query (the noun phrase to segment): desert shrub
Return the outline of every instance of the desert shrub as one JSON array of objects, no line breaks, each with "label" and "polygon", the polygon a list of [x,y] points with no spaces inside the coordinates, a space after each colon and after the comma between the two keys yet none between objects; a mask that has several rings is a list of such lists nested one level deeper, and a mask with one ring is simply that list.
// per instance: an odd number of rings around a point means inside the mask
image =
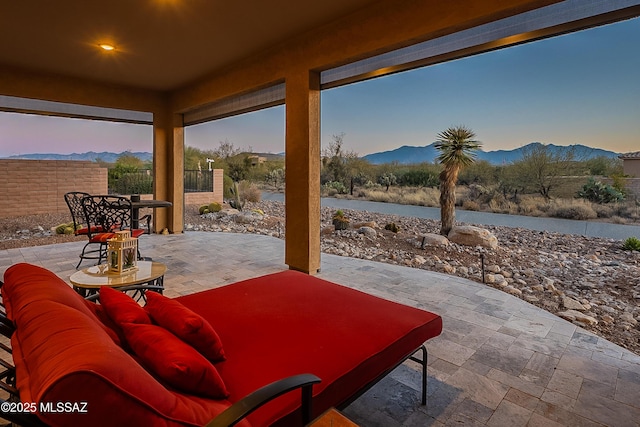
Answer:
[{"label": "desert shrub", "polygon": [[605,184],[590,177],[588,181],[578,193],[577,196],[588,200],[595,203],[609,203],[622,201],[624,198],[624,194],[620,191],[609,184]]},{"label": "desert shrub", "polygon": [[425,201],[424,205],[427,206],[440,206],[439,200],[440,194],[439,190],[438,189],[430,188],[425,188],[421,190],[424,195],[423,197]]},{"label": "desert shrub", "polygon": [[[473,183],[475,184],[470,184],[468,187],[468,193],[467,197],[472,200],[485,199],[486,199],[486,196],[490,193],[489,189],[478,184]],[[488,198],[487,200],[484,201],[488,201]]]},{"label": "desert shrub", "polygon": [[596,213],[598,218],[610,218],[615,215],[614,214],[614,210],[611,206],[598,204],[596,204],[593,207]]},{"label": "desert shrub", "polygon": [[612,205],[613,209],[613,214],[621,217],[631,219],[635,221],[639,220],[640,214],[640,206],[637,201],[636,202],[629,200],[625,203],[617,203]]},{"label": "desert shrub", "polygon": [[464,200],[462,204],[462,208],[466,210],[474,211],[478,211],[480,210],[480,206],[477,202],[470,200]]},{"label": "desert shrub", "polygon": [[538,197],[524,196],[526,197],[521,197],[516,205],[516,212],[517,214],[533,216],[543,216],[548,209],[548,205],[542,197]]},{"label": "desert shrub", "polygon": [[428,171],[422,170],[410,170],[398,175],[398,182],[400,185],[407,186],[434,187],[438,187],[439,183],[439,179],[437,174]]},{"label": "desert shrub", "polygon": [[489,200],[488,205],[491,212],[498,213],[502,213],[507,214],[511,212],[511,203],[505,199],[503,195],[499,193],[494,193],[493,197]]},{"label": "desert shrub", "polygon": [[393,185],[397,184],[397,177],[392,173],[384,173],[384,174],[378,177],[378,182],[380,185],[385,187],[388,192],[390,186]]},{"label": "desert shrub", "polygon": [[393,232],[394,233],[398,233],[400,230],[400,228],[393,222],[385,225],[385,230],[388,230]]},{"label": "desert shrub", "polygon": [[74,233],[75,232],[74,228],[74,224],[75,223],[72,222],[68,223],[64,223],[57,226],[56,226],[55,230],[56,234],[65,234],[69,235]]},{"label": "desert shrub", "polygon": [[615,215],[611,217],[611,222],[615,224],[627,224],[628,222],[629,221],[625,218],[620,217],[620,216]]},{"label": "desert shrub", "polygon": [[347,194],[348,191],[346,187],[342,182],[338,181],[329,181],[324,184],[324,187],[330,195],[333,192],[330,190],[334,190],[332,195],[339,194]]},{"label": "desert shrub", "polygon": [[403,187],[396,193],[396,197],[392,198],[394,203],[398,203],[410,205],[423,206],[439,206],[439,190],[427,187],[423,188],[419,188]]},{"label": "desert shrub", "polygon": [[339,193],[333,188],[327,188],[323,186],[321,189],[321,195],[324,197],[333,197],[337,195]]},{"label": "desert shrub", "polygon": [[379,190],[370,190],[369,189],[367,198],[372,201],[388,203],[393,203],[393,193],[388,192]]},{"label": "desert shrub", "polygon": [[208,208],[209,212],[218,212],[222,210],[222,206],[217,202],[213,202],[209,204],[207,208]]},{"label": "desert shrub", "polygon": [[223,175],[223,197],[226,199],[230,199],[234,197],[232,192],[233,192],[234,183],[232,179],[227,175],[225,175],[227,174]]},{"label": "desert shrub", "polygon": [[622,248],[625,250],[636,251],[640,251],[640,239],[639,239],[635,237],[628,237],[624,242]]},{"label": "desert shrub", "polygon": [[418,190],[403,194],[401,198],[401,203],[404,204],[410,205],[423,206],[427,205],[427,201],[425,197],[425,192]]},{"label": "desert shrub", "polygon": [[594,219],[597,218],[597,214],[591,206],[584,203],[576,203],[572,204],[568,203],[566,204],[558,205],[554,207],[549,210],[549,216],[567,219],[582,220]]},{"label": "desert shrub", "polygon": [[261,192],[257,185],[248,181],[241,181],[238,186],[238,190],[241,202],[251,202],[255,203],[260,202],[261,198]]},{"label": "desert shrub", "polygon": [[613,182],[612,183],[612,187],[617,190],[624,195],[627,195],[625,186],[626,182],[624,175],[618,174],[612,174],[611,177]]},{"label": "desert shrub", "polygon": [[208,205],[203,205],[199,207],[198,211],[200,215],[202,215],[208,213],[209,213]]}]

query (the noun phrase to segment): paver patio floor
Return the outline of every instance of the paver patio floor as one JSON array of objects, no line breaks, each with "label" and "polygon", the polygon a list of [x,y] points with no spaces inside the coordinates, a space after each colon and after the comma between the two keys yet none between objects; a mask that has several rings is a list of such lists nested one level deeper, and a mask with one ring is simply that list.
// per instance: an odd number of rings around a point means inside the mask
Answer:
[{"label": "paver patio floor", "polygon": [[[345,410],[346,415],[363,426],[448,426],[452,425],[523,426],[640,426],[640,357],[581,328],[510,295],[472,281],[423,270],[323,254],[321,271],[318,277],[398,302],[435,312],[443,317],[444,329],[442,335],[427,342],[429,361],[428,406],[419,405],[420,376],[417,365],[408,362],[398,368]],[[187,294],[286,269],[284,262],[284,241],[272,237],[244,234],[189,232],[184,234],[143,236],[139,245],[144,255],[166,264],[165,287],[167,297]],[[0,273],[16,262],[28,262],[48,268],[67,281],[73,272],[83,243],[62,244],[0,251]]]}]

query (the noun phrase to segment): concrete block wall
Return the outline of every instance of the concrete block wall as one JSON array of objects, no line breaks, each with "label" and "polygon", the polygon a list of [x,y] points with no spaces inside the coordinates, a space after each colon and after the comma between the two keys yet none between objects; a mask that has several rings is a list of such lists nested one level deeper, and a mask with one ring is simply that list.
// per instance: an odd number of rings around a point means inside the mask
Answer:
[{"label": "concrete block wall", "polygon": [[0,159],[0,193],[3,203],[0,204],[0,218],[53,212],[60,213],[69,211],[63,197],[66,192],[73,191],[82,191],[94,194],[107,194],[107,170],[94,162],[83,161],[25,160],[11,159]]}]

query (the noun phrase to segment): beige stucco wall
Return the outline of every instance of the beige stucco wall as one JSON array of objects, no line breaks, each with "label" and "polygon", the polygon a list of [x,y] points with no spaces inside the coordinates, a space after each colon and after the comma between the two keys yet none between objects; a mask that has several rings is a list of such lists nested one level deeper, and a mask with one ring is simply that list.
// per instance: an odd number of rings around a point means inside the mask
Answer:
[{"label": "beige stucco wall", "polygon": [[[625,181],[625,190],[626,188],[628,194],[628,198],[635,197],[636,199],[640,199],[640,178],[627,178]],[[640,174],[637,175],[640,176]]]},{"label": "beige stucco wall", "polygon": [[3,178],[0,182],[0,193],[3,203],[0,204],[0,218],[23,215],[52,212],[68,212],[68,208],[64,200],[64,193],[71,191],[82,191],[94,194],[105,194],[107,190],[107,169],[99,166],[96,162],[82,161],[24,160],[0,159],[0,174]]},{"label": "beige stucco wall", "polygon": [[623,159],[623,174],[636,178],[640,178],[640,158],[635,159]]}]

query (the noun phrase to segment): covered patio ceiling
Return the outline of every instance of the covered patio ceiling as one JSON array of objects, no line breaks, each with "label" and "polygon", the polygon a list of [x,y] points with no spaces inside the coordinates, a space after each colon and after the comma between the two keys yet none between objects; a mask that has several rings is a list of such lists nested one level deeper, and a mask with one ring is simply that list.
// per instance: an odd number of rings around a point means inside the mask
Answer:
[{"label": "covered patio ceiling", "polygon": [[[111,84],[162,91],[173,91],[243,59],[250,57],[286,40],[319,27],[370,5],[374,0],[324,0],[320,2],[285,0],[261,1],[154,0],[131,1],[127,0],[97,1],[76,0],[35,2],[28,1],[2,2],[0,10],[0,66],[50,73]],[[98,47],[104,43],[112,44],[116,50],[107,53]]]},{"label": "covered patio ceiling", "polygon": [[[173,208],[156,212],[154,227],[180,233],[183,229],[183,179],[184,129],[185,125],[280,103],[286,104],[286,201],[286,224],[287,232],[285,262],[292,268],[313,273],[320,268],[319,214],[320,136],[320,89],[432,63],[639,15],[640,0],[508,0],[467,0],[455,3],[436,0],[331,0],[312,2],[289,0],[224,2],[203,0],[84,1],[44,2],[24,1],[0,3],[0,110],[152,123],[153,127],[155,197],[173,202]],[[85,114],[73,110],[42,111],[55,103],[87,107]],[[113,45],[111,52],[100,49],[100,43]],[[559,6],[550,12],[555,21],[549,20],[548,5]],[[450,45],[441,41],[450,36],[457,39]],[[500,21],[512,17],[520,18],[517,23]],[[332,81],[326,81],[330,70],[336,71]],[[144,113],[143,119],[136,119],[132,112]],[[125,110],[121,118],[113,110]],[[473,43],[467,45],[471,28]],[[486,28],[480,33],[472,33],[477,28]]]}]

